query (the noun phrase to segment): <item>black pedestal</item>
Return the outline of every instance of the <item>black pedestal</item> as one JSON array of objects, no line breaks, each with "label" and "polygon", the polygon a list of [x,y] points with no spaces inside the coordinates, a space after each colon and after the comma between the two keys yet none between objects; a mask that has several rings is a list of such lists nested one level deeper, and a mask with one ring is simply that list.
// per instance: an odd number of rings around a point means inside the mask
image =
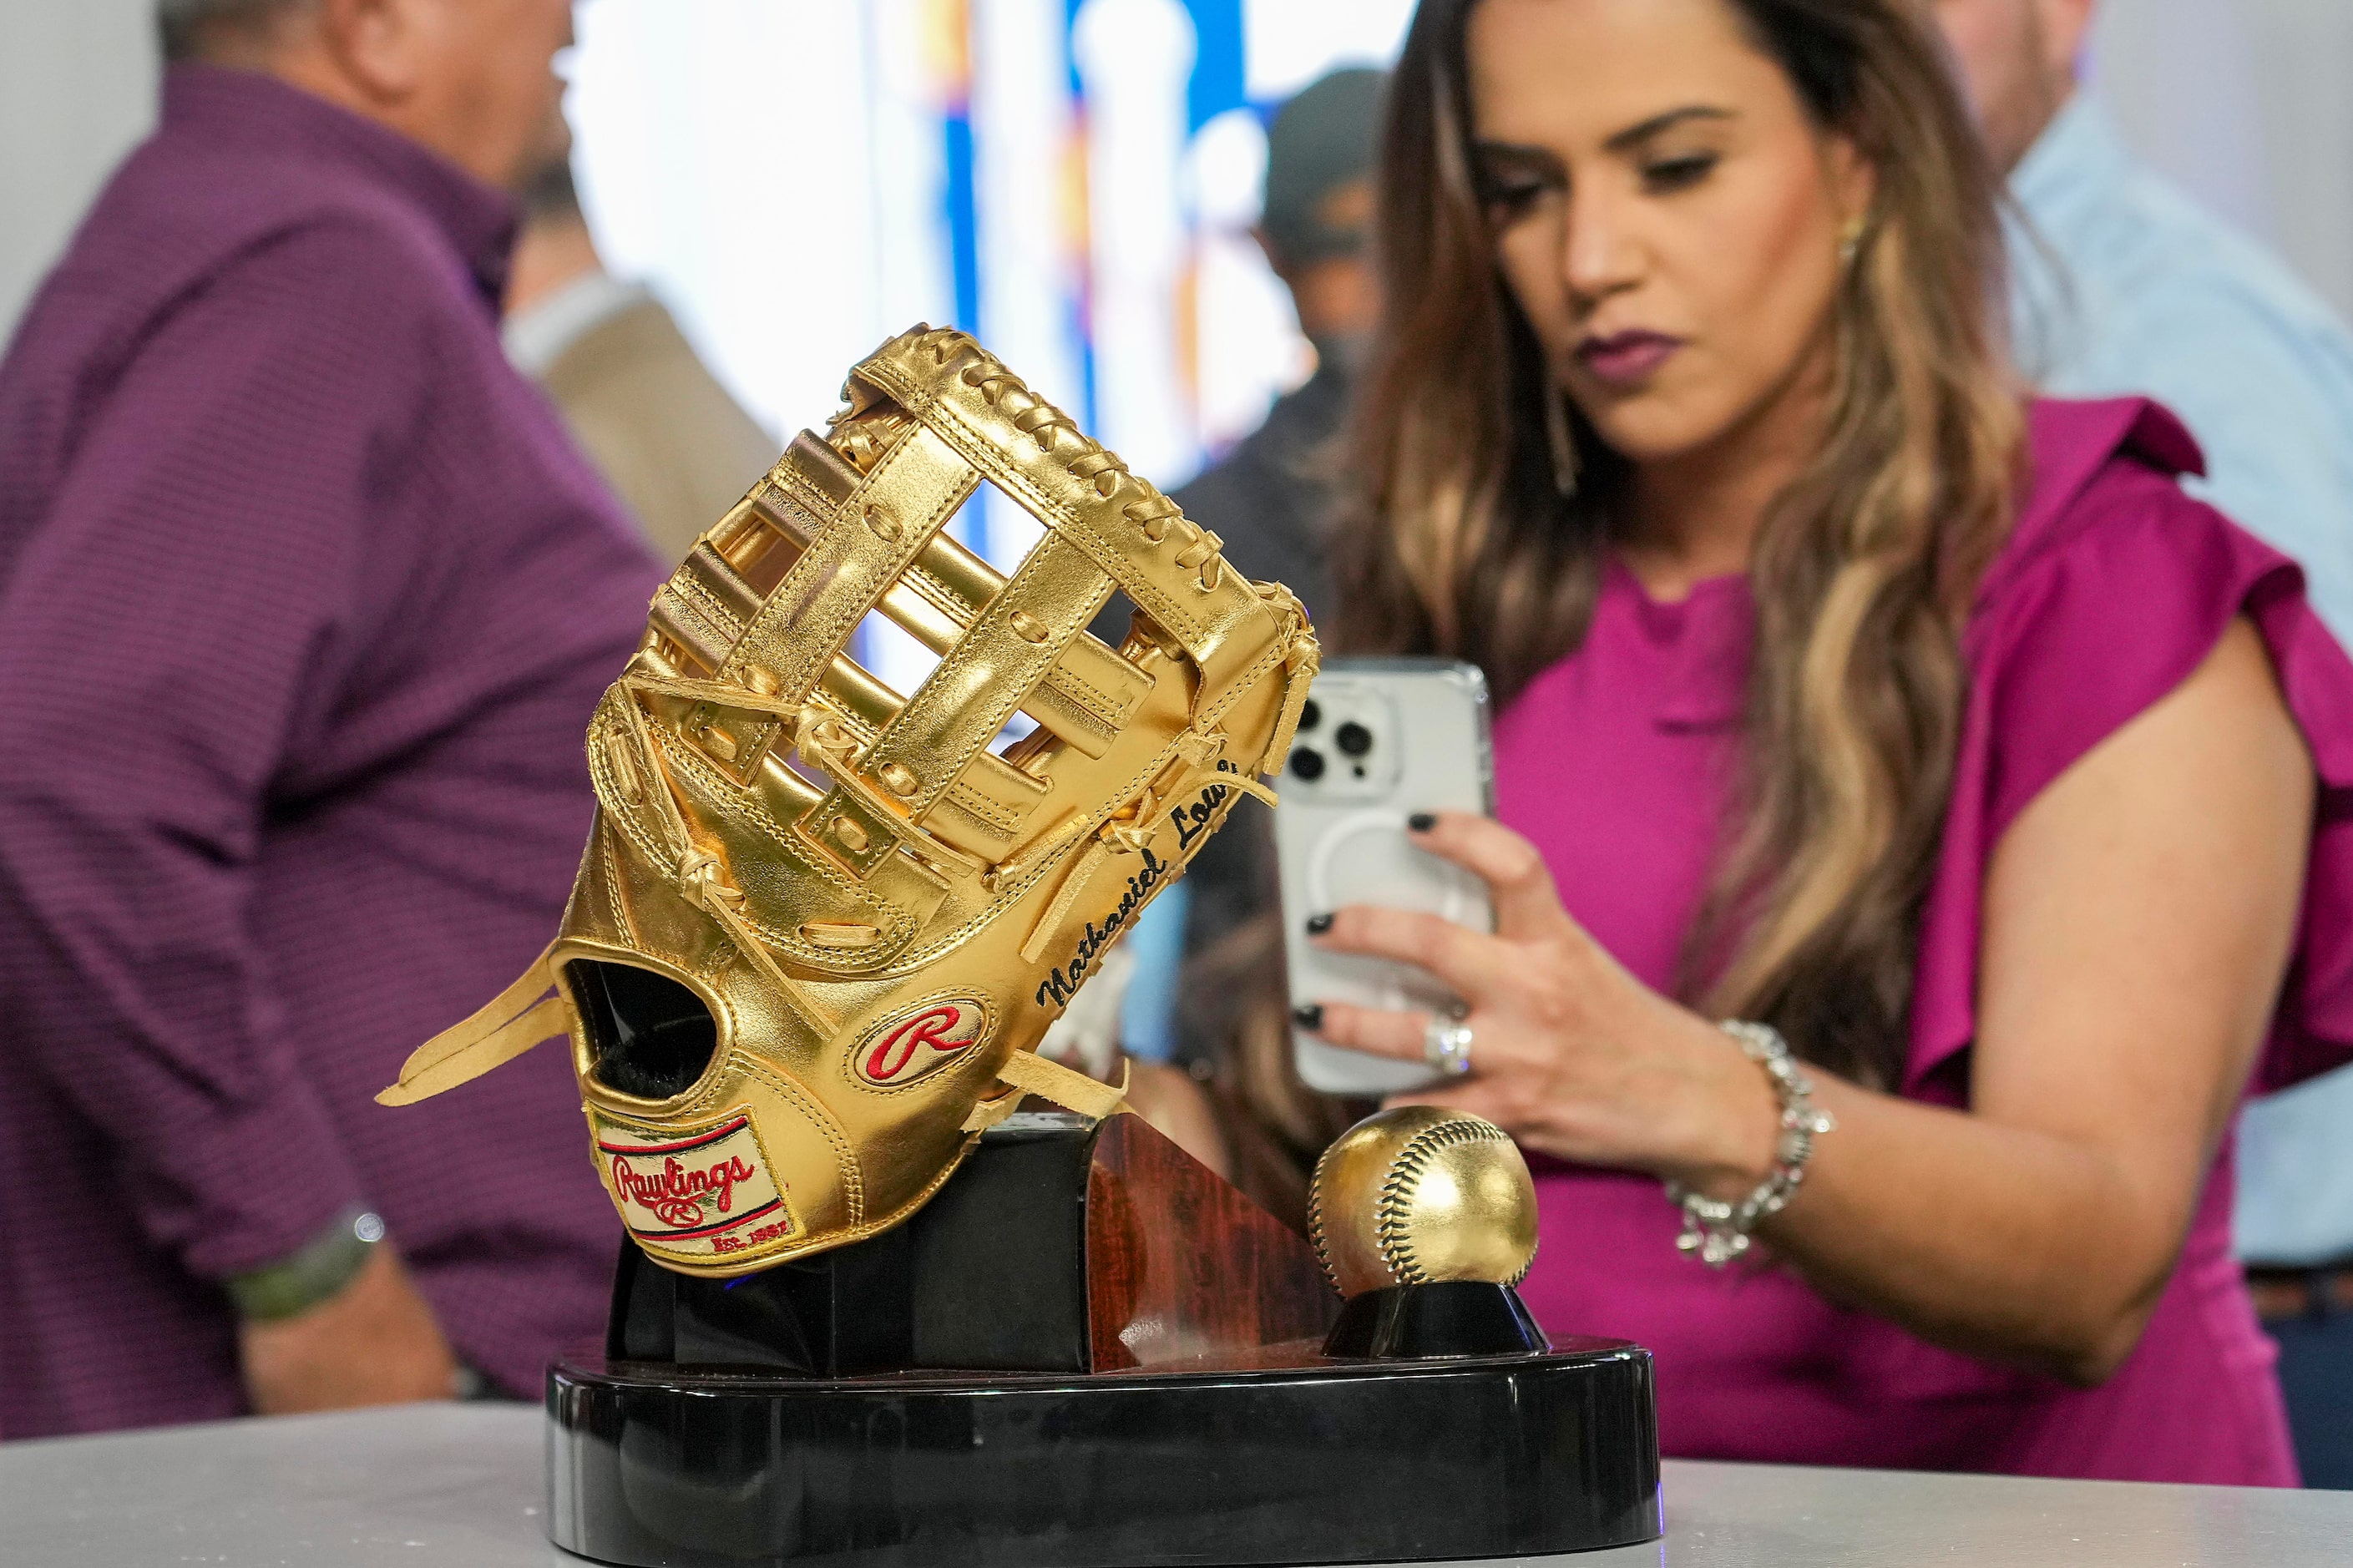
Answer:
[{"label": "black pedestal", "polygon": [[1514,1288],[1469,1280],[1384,1288],[1348,1300],[1323,1346],[1326,1356],[1389,1360],[1473,1355],[1492,1356],[1542,1352],[1552,1347]]},{"label": "black pedestal", "polygon": [[1550,1347],[1511,1289],[1460,1282],[1381,1290],[1341,1308],[1305,1243],[1131,1117],[1099,1125],[1054,1114],[1013,1118],[986,1137],[960,1173],[909,1223],[865,1242],[729,1282],[680,1277],[624,1250],[605,1356],[553,1368],[548,1390],[551,1539],[572,1552],[628,1568],[1163,1568],[1529,1556],[1638,1542],[1661,1532],[1651,1356],[1622,1342],[1587,1339]]},{"label": "black pedestal", "polygon": [[603,1563],[693,1568],[784,1563],[865,1568],[1157,1568],[1163,1565],[1333,1563],[1538,1555],[1642,1542],[1662,1531],[1650,1355],[1633,1346],[1595,1340],[1520,1358],[1342,1363],[1322,1359],[1313,1342],[1285,1348],[1297,1364],[1189,1373],[1165,1370],[1077,1376],[919,1374],[810,1380],[607,1363],[559,1364],[549,1382],[552,1540]]},{"label": "black pedestal", "polygon": [[696,1279],[662,1269],[625,1246],[617,1273],[605,1353],[616,1360],[771,1368],[831,1377],[933,1368],[1086,1373],[1092,1369],[1088,1255],[1091,1175],[1101,1127],[1072,1115],[1018,1115],[990,1134],[963,1169],[909,1222],[862,1242],[731,1280]]}]

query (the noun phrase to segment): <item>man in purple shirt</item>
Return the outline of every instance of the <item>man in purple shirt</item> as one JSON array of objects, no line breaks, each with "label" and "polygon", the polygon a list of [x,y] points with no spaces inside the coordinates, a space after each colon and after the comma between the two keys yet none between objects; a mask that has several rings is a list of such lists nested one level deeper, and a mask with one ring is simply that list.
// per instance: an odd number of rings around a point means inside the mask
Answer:
[{"label": "man in purple shirt", "polygon": [[542,1053],[461,1094],[395,1113],[370,1102],[414,1046],[494,995],[554,930],[592,809],[580,741],[597,694],[634,647],[658,572],[537,396],[506,365],[495,327],[512,219],[498,186],[538,160],[557,100],[549,59],[570,34],[565,0],[162,0],[171,68],[160,131],[119,172],[31,308],[0,370],[0,1430],[7,1438],[447,1394],[461,1368],[513,1395],[534,1395],[549,1352],[597,1333],[618,1228],[584,1160],[575,1094],[561,1054]]}]

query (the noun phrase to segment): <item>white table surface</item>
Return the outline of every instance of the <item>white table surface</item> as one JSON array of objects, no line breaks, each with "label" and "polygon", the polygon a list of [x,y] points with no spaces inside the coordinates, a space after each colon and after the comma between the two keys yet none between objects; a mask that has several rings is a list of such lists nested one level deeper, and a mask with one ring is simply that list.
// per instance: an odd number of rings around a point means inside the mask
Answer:
[{"label": "white table surface", "polygon": [[[541,1412],[533,1406],[430,1405],[0,1446],[0,1563],[11,1568],[216,1564],[233,1568],[552,1568],[581,1563],[543,1541]],[[1669,1531],[1665,1542],[1550,1561],[1580,1568],[1662,1563],[1680,1568],[2341,1568],[2353,1563],[2353,1493],[2170,1487],[1670,1462],[1664,1478]]]}]

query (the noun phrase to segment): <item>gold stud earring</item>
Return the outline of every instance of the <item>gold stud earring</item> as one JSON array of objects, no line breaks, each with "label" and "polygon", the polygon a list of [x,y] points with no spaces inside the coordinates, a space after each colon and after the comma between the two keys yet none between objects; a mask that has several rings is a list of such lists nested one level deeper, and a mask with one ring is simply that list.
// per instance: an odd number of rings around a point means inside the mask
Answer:
[{"label": "gold stud earring", "polygon": [[1573,498],[1577,492],[1581,470],[1580,458],[1570,425],[1566,390],[1548,376],[1545,401],[1546,431],[1556,491],[1563,500]]},{"label": "gold stud earring", "polygon": [[1867,219],[1861,215],[1850,219],[1841,228],[1840,239],[1840,256],[1842,268],[1852,268],[1856,260],[1868,226]]}]

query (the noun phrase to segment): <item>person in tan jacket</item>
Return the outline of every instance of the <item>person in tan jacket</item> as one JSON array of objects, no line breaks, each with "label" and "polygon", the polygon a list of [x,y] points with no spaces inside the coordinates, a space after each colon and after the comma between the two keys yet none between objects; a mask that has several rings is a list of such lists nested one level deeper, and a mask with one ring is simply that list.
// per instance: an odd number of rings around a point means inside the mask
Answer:
[{"label": "person in tan jacket", "polygon": [[733,398],[700,359],[667,308],[649,289],[607,272],[583,214],[568,159],[558,159],[533,181],[523,195],[523,217],[506,306],[504,337],[510,359],[545,390],[583,448],[669,563],[681,560],[701,534],[727,512],[777,459],[781,446]]}]

